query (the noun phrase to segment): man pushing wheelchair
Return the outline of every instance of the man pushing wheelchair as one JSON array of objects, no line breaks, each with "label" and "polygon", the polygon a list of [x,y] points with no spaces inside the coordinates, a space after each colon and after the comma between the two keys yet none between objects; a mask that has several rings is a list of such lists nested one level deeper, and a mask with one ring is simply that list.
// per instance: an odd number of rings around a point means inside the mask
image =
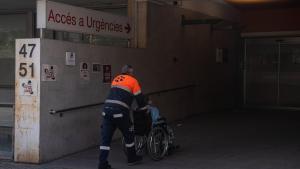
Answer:
[{"label": "man pushing wheelchair", "polygon": [[[160,160],[165,156],[174,144],[174,132],[167,124],[164,118],[160,118],[158,109],[152,106],[148,106],[145,98],[141,91],[138,81],[133,76],[133,68],[129,65],[122,66],[122,74],[115,77],[112,82],[109,94],[105,102],[102,115],[103,119],[101,127],[101,139],[99,161],[98,169],[112,169],[107,159],[109,154],[112,137],[117,128],[122,132],[125,150],[127,155],[127,159],[128,165],[133,165],[142,161],[142,155],[137,155],[136,151],[139,150],[140,145],[147,145],[148,153],[153,160]],[[134,119],[134,127],[132,124],[129,112],[130,112],[130,108],[134,99],[137,101],[138,108],[133,115]],[[142,136],[142,141],[137,140],[138,136]]]},{"label": "man pushing wheelchair", "polygon": [[133,76],[133,67],[129,65],[122,66],[122,73],[114,78],[112,82],[110,91],[108,96],[105,102],[102,115],[103,119],[101,127],[101,138],[100,149],[99,162],[98,169],[112,169],[107,159],[109,154],[111,141],[114,133],[117,128],[121,131],[125,140],[125,144],[128,154],[127,158],[128,165],[133,165],[142,161],[142,156],[136,155],[135,146],[133,127],[129,114],[131,105],[134,99],[136,100],[140,110],[146,110],[147,106],[139,84],[137,80]]}]

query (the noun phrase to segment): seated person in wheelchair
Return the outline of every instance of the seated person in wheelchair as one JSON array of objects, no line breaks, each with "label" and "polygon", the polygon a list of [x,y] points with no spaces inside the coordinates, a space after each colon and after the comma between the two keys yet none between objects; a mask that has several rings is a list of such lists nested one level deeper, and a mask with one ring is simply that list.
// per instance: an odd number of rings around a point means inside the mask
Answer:
[{"label": "seated person in wheelchair", "polygon": [[161,122],[165,122],[166,124],[166,119],[161,117],[160,114],[159,109],[152,104],[152,100],[149,99],[148,102],[148,107],[149,113],[151,117],[152,123],[152,127],[156,124],[160,122],[161,124]]},{"label": "seated person in wheelchair", "polygon": [[146,97],[148,105],[148,110],[151,117],[152,123],[152,128],[156,126],[156,125],[163,124],[166,126],[166,130],[168,135],[169,135],[169,151],[179,148],[179,146],[177,145],[175,145],[175,138],[173,129],[167,124],[167,122],[166,118],[162,117],[159,110],[156,106],[154,106],[152,101],[148,96],[148,98]]},{"label": "seated person in wheelchair", "polygon": [[[175,139],[173,130],[167,123],[166,119],[161,116],[158,108],[152,104],[152,102],[149,98],[145,97],[147,104],[148,102],[147,110],[142,110],[134,109],[133,114],[134,128],[136,147],[138,154],[143,154],[145,143],[147,144],[147,149],[148,153],[153,160],[159,160],[163,158],[166,154],[170,154],[180,146],[175,145]],[[164,139],[158,132],[164,132],[166,137]],[[152,139],[157,133],[160,140]],[[164,141],[167,141],[166,145]],[[155,147],[157,148],[150,148]],[[166,147],[167,149],[163,148]]]}]

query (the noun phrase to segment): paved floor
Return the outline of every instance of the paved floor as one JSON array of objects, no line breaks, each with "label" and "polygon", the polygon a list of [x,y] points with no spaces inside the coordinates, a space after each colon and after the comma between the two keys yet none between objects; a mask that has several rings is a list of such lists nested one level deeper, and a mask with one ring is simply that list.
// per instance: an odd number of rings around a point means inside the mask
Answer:
[{"label": "paved floor", "polygon": [[[187,119],[181,122],[177,122],[174,126],[178,142],[181,147],[176,153],[158,162],[153,161],[146,157],[141,165],[130,167],[125,164],[125,157],[122,152],[120,142],[113,142],[110,160],[113,168],[118,169],[214,169],[300,169],[300,127],[299,118],[296,118],[295,113],[290,113],[280,112],[275,115],[269,112],[267,113],[262,112],[254,114],[247,112],[238,112],[234,113],[226,113],[222,115],[203,115]],[[96,169],[98,152],[96,148],[79,153],[48,163],[40,165],[17,164],[5,161],[0,161],[0,169]]]}]

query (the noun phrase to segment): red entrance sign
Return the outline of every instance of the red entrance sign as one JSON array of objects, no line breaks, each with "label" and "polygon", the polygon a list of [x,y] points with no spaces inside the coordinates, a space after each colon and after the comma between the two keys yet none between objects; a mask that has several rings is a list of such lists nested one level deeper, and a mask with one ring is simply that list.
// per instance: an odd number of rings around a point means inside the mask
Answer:
[{"label": "red entrance sign", "polygon": [[37,3],[37,28],[43,28],[71,32],[76,32],[90,34],[113,36],[117,37],[130,39],[133,36],[132,23],[130,18],[124,16],[112,15],[112,14],[94,10],[73,6],[60,3],[43,0],[39,0]]}]

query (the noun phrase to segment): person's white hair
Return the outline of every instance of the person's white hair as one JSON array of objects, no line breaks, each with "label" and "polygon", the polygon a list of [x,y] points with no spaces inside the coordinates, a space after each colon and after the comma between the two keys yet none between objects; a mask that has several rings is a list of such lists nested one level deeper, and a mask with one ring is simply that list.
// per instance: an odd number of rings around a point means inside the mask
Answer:
[{"label": "person's white hair", "polygon": [[133,67],[130,65],[127,64],[123,66],[121,70],[121,73],[124,74],[131,74],[133,71]]}]

